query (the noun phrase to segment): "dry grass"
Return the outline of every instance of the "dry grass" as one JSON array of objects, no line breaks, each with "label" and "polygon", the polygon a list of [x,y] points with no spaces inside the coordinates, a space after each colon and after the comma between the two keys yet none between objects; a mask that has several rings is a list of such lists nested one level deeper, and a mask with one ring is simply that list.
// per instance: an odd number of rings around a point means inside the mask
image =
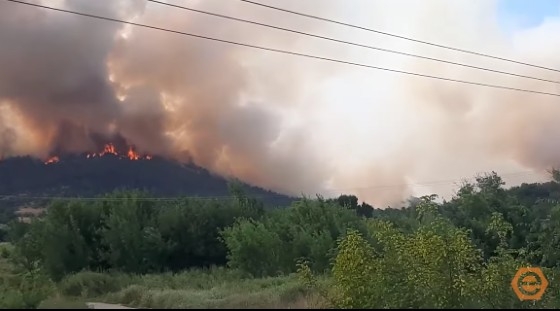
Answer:
[{"label": "dry grass", "polygon": [[[286,308],[290,309],[313,308],[318,308],[322,306],[320,297],[303,286],[294,275],[288,276],[253,279],[249,278],[243,278],[234,271],[226,269],[214,269],[209,271],[196,270],[177,274],[159,274],[138,276],[97,274],[88,272],[78,274],[63,280],[59,286],[62,293],[78,295],[83,299],[87,298],[92,301],[121,304],[132,307],[147,308],[243,308],[249,309],[270,308]],[[109,281],[113,284],[118,284],[122,289],[101,287]],[[105,293],[96,297],[91,293],[100,294],[103,289],[107,289]]]},{"label": "dry grass", "polygon": [[[310,304],[307,298],[310,293],[292,276],[274,278],[241,280],[225,282],[203,287],[197,286],[196,282],[191,283],[187,280],[180,287],[172,288],[168,286],[158,287],[150,286],[149,282],[143,285],[135,284],[127,287],[119,292],[108,295],[108,301],[124,304],[129,306],[149,308],[249,308],[253,309],[266,308],[309,308]],[[182,275],[180,278],[185,279]]]},{"label": "dry grass", "polygon": [[[325,307],[322,298],[316,293],[305,288],[295,275],[263,278],[245,278],[236,271],[223,268],[218,268],[207,270],[195,270],[175,274],[167,273],[161,274],[139,275],[113,274],[89,272],[82,272],[67,277],[56,285],[57,289],[50,297],[40,303],[38,309],[86,309],[86,301],[113,303],[140,308],[234,308],[257,309],[263,308],[304,309]],[[0,272],[3,276],[5,282],[13,277],[8,260],[4,259],[0,261]]]}]

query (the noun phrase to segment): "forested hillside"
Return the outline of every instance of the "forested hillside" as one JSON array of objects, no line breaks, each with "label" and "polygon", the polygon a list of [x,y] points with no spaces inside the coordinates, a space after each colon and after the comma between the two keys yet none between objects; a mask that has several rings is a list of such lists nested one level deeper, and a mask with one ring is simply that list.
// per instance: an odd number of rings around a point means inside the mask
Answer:
[{"label": "forested hillside", "polygon": [[[163,158],[157,157],[146,160],[130,161],[108,154],[102,157],[88,158],[84,155],[68,155],[60,158],[58,162],[46,165],[40,160],[30,157],[17,157],[0,160],[0,209],[4,207],[17,207],[21,205],[30,205],[41,206],[49,202],[39,198],[44,197],[93,197],[107,193],[117,189],[136,189],[148,191],[152,196],[159,197],[193,196],[208,197],[217,197],[228,196],[228,180],[193,164],[185,164]],[[260,199],[269,206],[287,206],[295,199],[291,197],[249,185],[243,184],[244,191],[251,195]]]},{"label": "forested hillside", "polygon": [[[434,202],[435,196],[426,196],[404,209],[374,209],[351,196],[342,196],[336,199],[311,198],[298,201],[284,209],[265,209],[262,203],[245,195],[236,187],[232,187],[233,199],[205,199],[157,200],[142,192],[115,192],[94,201],[53,201],[46,216],[29,224],[11,222],[5,230],[13,249],[4,251],[18,278],[3,282],[5,289],[0,296],[0,306],[10,306],[18,303],[33,306],[53,295],[96,298],[141,307],[271,307],[294,306],[296,300],[305,299],[305,307],[390,308],[560,308],[560,285],[557,278],[560,272],[560,206],[556,200],[560,192],[559,180],[541,184],[527,184],[506,190],[500,176],[493,173],[477,178],[473,184],[465,184],[452,199],[441,204]],[[540,301],[520,301],[511,289],[511,281],[518,269],[524,266],[541,266],[550,284]],[[189,286],[193,270],[207,269],[223,271],[207,277],[213,279],[196,290]],[[231,291],[251,288],[253,294],[228,296]],[[167,281],[154,284],[157,275],[168,275]],[[196,296],[197,290],[206,291],[209,297]],[[47,288],[56,288],[57,294]]]}]

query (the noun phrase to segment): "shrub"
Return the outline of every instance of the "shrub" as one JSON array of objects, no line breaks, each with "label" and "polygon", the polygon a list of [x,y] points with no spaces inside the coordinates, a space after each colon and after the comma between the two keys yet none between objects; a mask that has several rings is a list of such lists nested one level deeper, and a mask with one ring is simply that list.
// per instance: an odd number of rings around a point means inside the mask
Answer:
[{"label": "shrub", "polygon": [[123,278],[116,277],[105,273],[89,272],[80,272],[67,277],[60,282],[59,288],[62,294],[69,296],[96,297],[112,292],[116,292],[126,286],[128,282]]},{"label": "shrub", "polygon": [[12,250],[13,246],[8,243],[0,243],[0,258],[5,259],[9,258],[12,252]]},{"label": "shrub", "polygon": [[21,309],[25,307],[25,303],[24,302],[22,292],[21,294],[18,290],[12,289],[7,289],[5,288],[0,291],[0,308],[3,309]]},{"label": "shrub", "polygon": [[12,282],[3,283],[0,289],[0,308],[34,309],[37,308],[41,302],[47,298],[52,292],[53,284],[38,268],[18,275]]}]

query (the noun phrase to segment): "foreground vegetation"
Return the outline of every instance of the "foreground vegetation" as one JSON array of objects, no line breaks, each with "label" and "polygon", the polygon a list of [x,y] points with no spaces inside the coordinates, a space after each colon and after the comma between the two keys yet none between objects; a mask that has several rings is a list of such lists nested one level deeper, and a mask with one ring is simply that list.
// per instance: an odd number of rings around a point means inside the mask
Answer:
[{"label": "foreground vegetation", "polygon": [[[0,307],[44,307],[70,305],[88,300],[118,303],[140,307],[159,308],[272,308],[276,307],[405,308],[560,308],[560,285],[557,280],[560,270],[560,206],[556,200],[560,195],[559,173],[555,171],[553,183],[529,184],[504,190],[502,180],[494,173],[479,177],[471,184],[465,183],[451,201],[435,203],[436,196],[427,196],[413,201],[403,209],[375,209],[351,196],[341,196],[334,200],[305,199],[292,204],[289,208],[265,209],[261,203],[244,195],[238,187],[232,187],[233,198],[228,200],[186,199],[169,201],[157,200],[142,192],[116,192],[94,201],[53,201],[45,216],[30,223],[12,222],[3,229],[9,243],[2,246]],[[542,299],[536,302],[519,300],[509,285],[517,270],[524,266],[541,266],[550,284]]]},{"label": "foreground vegetation", "polygon": [[[105,302],[145,308],[313,308],[319,306],[320,298],[304,286],[295,275],[261,278],[245,278],[232,269],[221,268],[200,269],[173,274],[169,273],[140,275],[116,273],[81,272],[69,275],[56,283],[37,278],[19,281],[31,289],[18,292],[22,286],[12,285],[13,289],[0,293],[0,308],[59,308],[86,309],[86,302]],[[14,278],[18,278],[22,275],[13,270],[8,272]],[[3,270],[4,277],[7,271]]]}]

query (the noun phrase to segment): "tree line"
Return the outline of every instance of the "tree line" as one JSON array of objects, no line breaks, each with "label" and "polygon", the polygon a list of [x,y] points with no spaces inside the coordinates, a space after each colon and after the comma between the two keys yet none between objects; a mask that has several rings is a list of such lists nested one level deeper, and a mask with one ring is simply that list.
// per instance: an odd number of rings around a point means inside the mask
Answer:
[{"label": "tree line", "polygon": [[[170,201],[151,199],[148,193],[136,191],[115,192],[93,201],[52,201],[46,215],[29,223],[11,222],[6,229],[7,237],[14,246],[14,261],[30,269],[39,267],[55,281],[78,271],[112,271],[143,274],[213,266],[226,266],[240,271],[249,277],[275,276],[297,272],[309,286],[320,290],[331,304],[339,307],[376,308],[448,308],[481,307],[502,308],[559,307],[560,287],[552,281],[542,300],[536,303],[519,301],[512,291],[510,283],[518,267],[529,265],[543,267],[548,280],[554,280],[560,271],[560,206],[556,200],[560,195],[558,174],[553,175],[555,181],[539,184],[525,184],[507,190],[498,174],[493,173],[475,178],[476,182],[464,184],[451,200],[436,204],[434,195],[420,198],[401,209],[376,209],[364,203],[360,204],[355,196],[343,195],[335,199],[302,199],[285,208],[267,209],[261,202],[246,195],[235,185],[231,186],[232,198],[223,200],[187,198]],[[315,276],[327,274],[331,280],[329,287],[322,289],[315,280]]]}]

